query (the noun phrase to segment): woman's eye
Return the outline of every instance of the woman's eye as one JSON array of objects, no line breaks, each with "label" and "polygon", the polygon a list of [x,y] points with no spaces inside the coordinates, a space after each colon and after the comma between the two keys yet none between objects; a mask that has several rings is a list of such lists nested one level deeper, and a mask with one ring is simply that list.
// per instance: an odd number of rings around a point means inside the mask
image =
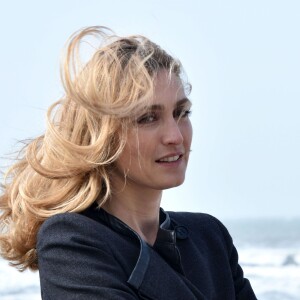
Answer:
[{"label": "woman's eye", "polygon": [[149,113],[145,115],[144,115],[137,120],[137,123],[140,124],[148,124],[153,122],[157,120],[157,117],[155,113]]},{"label": "woman's eye", "polygon": [[184,118],[190,116],[191,112],[191,110],[189,109],[180,108],[175,110],[173,115],[175,119],[176,118]]}]

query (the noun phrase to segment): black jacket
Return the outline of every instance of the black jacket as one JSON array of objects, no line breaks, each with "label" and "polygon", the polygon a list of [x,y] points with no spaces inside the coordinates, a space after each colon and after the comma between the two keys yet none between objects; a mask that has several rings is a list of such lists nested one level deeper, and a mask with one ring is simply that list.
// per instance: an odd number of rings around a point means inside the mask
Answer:
[{"label": "black jacket", "polygon": [[165,213],[162,209],[160,214],[161,223],[155,244],[151,247],[123,222],[102,210],[93,206],[81,214],[73,213],[60,214],[52,217],[45,221],[39,232],[37,246],[42,298],[59,300],[78,299],[106,299],[117,300],[121,299],[190,300],[194,299],[209,300],[252,300],[256,299],[249,281],[243,277],[243,272],[238,263],[238,256],[229,234],[224,226],[215,218],[207,214],[193,213]]}]

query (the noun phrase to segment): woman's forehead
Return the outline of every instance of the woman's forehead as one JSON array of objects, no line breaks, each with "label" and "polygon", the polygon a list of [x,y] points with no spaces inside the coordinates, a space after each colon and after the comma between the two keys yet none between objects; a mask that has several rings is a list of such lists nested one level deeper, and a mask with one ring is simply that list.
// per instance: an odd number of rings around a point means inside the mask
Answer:
[{"label": "woman's forehead", "polygon": [[173,73],[170,74],[168,71],[162,70],[157,75],[157,76],[154,81],[154,89],[153,98],[151,102],[154,104],[158,103],[162,103],[162,104],[169,101],[174,102],[176,102],[184,98],[186,98],[185,92],[183,84],[181,80],[178,76]]}]

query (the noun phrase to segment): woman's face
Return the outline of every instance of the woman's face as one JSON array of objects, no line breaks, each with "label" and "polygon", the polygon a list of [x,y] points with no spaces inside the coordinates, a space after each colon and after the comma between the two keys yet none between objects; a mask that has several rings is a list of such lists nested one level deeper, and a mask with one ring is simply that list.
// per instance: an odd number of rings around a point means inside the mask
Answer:
[{"label": "woman's face", "polygon": [[136,126],[129,128],[126,145],[120,157],[116,162],[115,174],[124,184],[124,174],[126,174],[126,184],[138,188],[161,190],[177,186],[183,183],[189,156],[192,137],[192,126],[189,118],[191,103],[187,98],[184,91],[181,80],[174,74],[172,74],[171,80],[167,71],[161,70],[155,80],[154,99],[150,106],[135,119]]}]

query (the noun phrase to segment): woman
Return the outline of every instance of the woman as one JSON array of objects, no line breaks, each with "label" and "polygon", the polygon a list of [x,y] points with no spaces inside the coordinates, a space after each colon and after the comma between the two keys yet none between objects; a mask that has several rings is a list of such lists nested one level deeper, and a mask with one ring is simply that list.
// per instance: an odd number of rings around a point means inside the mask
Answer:
[{"label": "woman", "polygon": [[[50,108],[48,114],[48,125],[45,134],[30,142],[22,152],[22,158],[8,171],[1,198],[1,254],[21,270],[28,268],[40,271],[42,299],[256,299],[248,280],[243,278],[243,273],[238,263],[238,257],[230,236],[224,226],[215,218],[206,214],[184,213],[167,213],[160,209],[160,202],[163,190],[183,184],[189,156],[192,136],[192,127],[189,119],[191,103],[187,97],[190,87],[182,78],[182,68],[180,63],[151,41],[141,36],[115,37],[104,27],[89,27],[75,34],[70,40],[62,70],[65,96]],[[86,37],[98,37],[102,42],[88,62],[82,65],[78,60],[80,46]]]}]

